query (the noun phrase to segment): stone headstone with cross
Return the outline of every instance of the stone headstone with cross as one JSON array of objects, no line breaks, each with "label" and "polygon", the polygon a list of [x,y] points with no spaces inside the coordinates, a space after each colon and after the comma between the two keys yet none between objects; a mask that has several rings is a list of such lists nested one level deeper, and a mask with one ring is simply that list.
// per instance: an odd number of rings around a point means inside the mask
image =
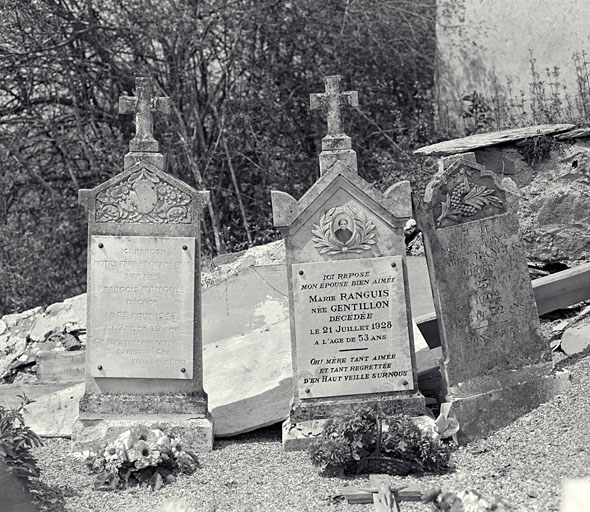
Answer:
[{"label": "stone headstone with cross", "polygon": [[476,163],[474,154],[469,154],[443,159],[440,170],[426,188],[423,201],[416,201],[417,217],[425,239],[425,247],[435,307],[438,318],[443,351],[441,366],[445,401],[452,402],[451,411],[460,423],[459,440],[464,442],[484,436],[504,426],[565,388],[569,382],[567,373],[553,375],[551,349],[541,334],[538,314],[520,235],[517,213],[518,189],[512,180],[500,177]]},{"label": "stone headstone with cross", "polygon": [[137,97],[122,97],[119,104],[121,113],[136,113],[136,135],[124,160],[124,171],[91,190],[80,190],[79,197],[88,214],[88,300],[85,392],[73,433],[73,445],[76,450],[94,449],[135,424],[160,425],[182,437],[187,445],[198,451],[212,450],[213,428],[203,384],[201,322],[200,262],[200,212],[208,200],[208,192],[200,192],[164,172],[165,156],[158,152],[158,144],[153,135],[153,112],[168,112],[169,98],[155,96],[150,78],[136,78]]},{"label": "stone headstone with cross", "polygon": [[311,96],[311,108],[324,108],[328,115],[328,135],[323,139],[320,157],[320,177],[299,201],[284,192],[272,191],[274,224],[282,231],[286,246],[291,330],[291,348],[293,372],[293,398],[289,417],[284,424],[283,443],[286,450],[302,449],[321,431],[326,419],[335,413],[349,411],[358,406],[374,406],[389,414],[401,412],[420,414],[424,409],[424,399],[418,392],[403,230],[405,223],[411,215],[410,184],[402,181],[382,194],[358,175],[355,151],[351,149],[350,138],[343,133],[340,122],[340,106],[358,104],[356,92],[339,92],[340,76],[326,78],[326,93]]}]

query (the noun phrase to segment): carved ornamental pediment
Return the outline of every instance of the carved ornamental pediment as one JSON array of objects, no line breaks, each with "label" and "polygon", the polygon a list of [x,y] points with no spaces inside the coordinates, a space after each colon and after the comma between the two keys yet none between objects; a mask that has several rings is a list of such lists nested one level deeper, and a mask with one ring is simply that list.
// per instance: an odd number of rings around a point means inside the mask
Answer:
[{"label": "carved ornamental pediment", "polygon": [[96,194],[95,201],[95,222],[100,223],[106,222],[115,223],[192,224],[192,197],[187,193],[165,179],[161,174],[149,169],[147,165],[139,165],[137,169],[111,184]]}]

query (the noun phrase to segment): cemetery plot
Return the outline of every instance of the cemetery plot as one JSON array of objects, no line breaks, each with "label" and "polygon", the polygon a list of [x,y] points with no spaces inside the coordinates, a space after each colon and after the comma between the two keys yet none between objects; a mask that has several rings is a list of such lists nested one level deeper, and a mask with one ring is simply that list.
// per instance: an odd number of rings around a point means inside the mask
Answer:
[{"label": "cemetery plot", "polygon": [[352,260],[334,262],[293,264],[293,277],[295,329],[298,342],[298,382],[300,397],[307,398],[398,391],[412,388],[412,371],[401,256]]},{"label": "cemetery plot", "polygon": [[153,237],[125,236],[91,236],[90,265],[90,298],[93,306],[90,310],[92,357],[90,364],[91,374],[95,377],[154,378],[168,378],[177,379],[192,378],[193,370],[194,263],[195,239],[188,237]]}]

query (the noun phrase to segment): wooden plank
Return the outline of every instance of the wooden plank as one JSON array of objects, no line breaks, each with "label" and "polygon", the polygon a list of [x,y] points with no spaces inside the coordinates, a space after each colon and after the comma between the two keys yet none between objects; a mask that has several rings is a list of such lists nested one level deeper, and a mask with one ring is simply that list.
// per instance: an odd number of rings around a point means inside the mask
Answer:
[{"label": "wooden plank", "polygon": [[[532,282],[533,290],[539,315],[540,315],[590,299],[590,263],[587,263],[537,279]],[[414,319],[420,331],[431,349],[441,346],[437,317],[434,311]]]},{"label": "wooden plank", "polygon": [[[370,475],[370,486],[366,487],[348,486],[339,491],[339,495],[344,496],[348,504],[368,504],[373,503],[373,494],[377,493],[379,488],[378,483],[384,480],[389,481],[389,475]],[[390,486],[390,489],[397,502],[404,501],[420,501],[422,496],[422,492],[418,486],[412,485],[413,486],[397,487]]]},{"label": "wooden plank", "polygon": [[427,343],[430,349],[433,349],[441,346],[441,341],[436,313],[434,311],[414,318],[414,320]]},{"label": "wooden plank", "polygon": [[543,277],[537,279],[532,282],[539,316],[555,310],[590,299],[590,263],[578,266]]}]

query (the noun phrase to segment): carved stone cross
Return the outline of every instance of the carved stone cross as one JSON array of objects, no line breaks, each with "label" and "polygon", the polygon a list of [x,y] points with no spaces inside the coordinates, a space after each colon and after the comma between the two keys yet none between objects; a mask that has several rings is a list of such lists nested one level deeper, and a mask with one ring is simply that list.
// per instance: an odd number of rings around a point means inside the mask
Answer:
[{"label": "carved stone cross", "polygon": [[358,106],[358,95],[357,91],[350,91],[340,92],[340,86],[341,76],[339,75],[325,77],[325,93],[316,93],[310,95],[310,106],[312,110],[325,110],[327,113],[327,121],[328,127],[327,138],[341,138],[344,134],[342,131],[340,107],[345,105]]},{"label": "carved stone cross", "polygon": [[159,143],[154,139],[153,132],[153,112],[158,112],[166,114],[170,114],[170,99],[167,97],[158,97],[154,96],[153,88],[151,78],[147,77],[136,77],[136,97],[122,96],[119,99],[119,114],[136,113],[136,134],[130,143],[130,151],[135,152],[159,152]]}]

